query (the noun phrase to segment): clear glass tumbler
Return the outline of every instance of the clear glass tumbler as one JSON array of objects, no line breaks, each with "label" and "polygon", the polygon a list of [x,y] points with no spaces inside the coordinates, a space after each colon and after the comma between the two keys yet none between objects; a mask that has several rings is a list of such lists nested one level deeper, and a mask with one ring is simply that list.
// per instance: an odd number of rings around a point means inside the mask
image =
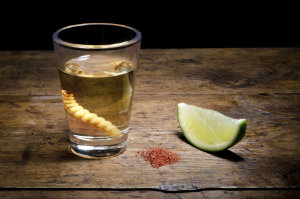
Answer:
[{"label": "clear glass tumbler", "polygon": [[141,39],[141,33],[134,28],[123,25],[107,23],[88,23],[84,24],[72,25],[57,30],[53,35],[53,40],[55,53],[58,64],[58,69],[61,86],[61,91],[69,132],[70,147],[72,152],[80,157],[96,159],[114,156],[123,152],[126,148],[131,116],[132,98],[134,93],[135,73],[137,65]]}]

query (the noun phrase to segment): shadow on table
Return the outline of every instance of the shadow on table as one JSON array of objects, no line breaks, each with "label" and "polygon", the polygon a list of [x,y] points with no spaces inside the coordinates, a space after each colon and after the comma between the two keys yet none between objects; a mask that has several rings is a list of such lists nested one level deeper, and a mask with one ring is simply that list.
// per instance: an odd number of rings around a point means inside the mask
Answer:
[{"label": "shadow on table", "polygon": [[[236,162],[243,161],[244,159],[244,158],[237,154],[227,149],[222,151],[216,152],[211,152],[203,151],[217,157],[225,159]],[[184,136],[181,132],[177,132],[177,136],[182,140],[188,144],[194,147],[195,149],[196,147],[191,144]],[[201,150],[200,148],[199,150]]]},{"label": "shadow on table", "polygon": [[17,164],[24,166],[28,164],[29,163],[33,164],[33,162],[36,163],[41,163],[39,162],[47,163],[68,162],[73,162],[83,159],[73,154],[70,150],[69,142],[64,136],[63,138],[59,138],[54,141],[49,141],[45,143],[44,144],[42,148],[37,147],[33,147],[35,143],[31,144],[28,144],[23,151],[20,151],[21,155],[22,153],[21,159],[17,160]]},{"label": "shadow on table", "polygon": [[237,154],[227,149],[226,150],[218,152],[208,152],[209,154],[225,159],[232,161],[238,162],[239,161],[243,161],[244,159],[244,158]]}]

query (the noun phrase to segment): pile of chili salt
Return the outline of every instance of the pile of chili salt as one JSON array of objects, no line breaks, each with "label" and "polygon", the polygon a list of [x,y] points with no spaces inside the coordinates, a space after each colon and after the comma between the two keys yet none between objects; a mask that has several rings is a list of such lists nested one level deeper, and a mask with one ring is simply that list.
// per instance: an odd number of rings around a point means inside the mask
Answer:
[{"label": "pile of chili salt", "polygon": [[166,165],[173,164],[179,161],[180,160],[180,156],[177,154],[169,150],[161,148],[151,148],[141,152],[139,150],[138,154],[143,157],[144,160],[150,163],[153,168],[158,168]]}]

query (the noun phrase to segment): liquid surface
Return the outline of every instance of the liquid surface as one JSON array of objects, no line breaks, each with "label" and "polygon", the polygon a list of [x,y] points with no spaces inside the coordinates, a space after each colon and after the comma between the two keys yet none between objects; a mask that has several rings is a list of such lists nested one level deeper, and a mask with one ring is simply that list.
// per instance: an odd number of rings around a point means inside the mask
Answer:
[{"label": "liquid surface", "polygon": [[[129,126],[134,81],[134,70],[131,63],[124,59],[116,56],[98,55],[84,55],[67,61],[63,69],[64,70],[59,69],[59,74],[62,90],[64,90],[72,92],[77,103],[92,113],[94,113],[115,125],[120,130],[125,134],[127,133]],[[107,136],[105,133],[95,127],[76,118],[70,113],[66,112],[69,129],[76,135],[93,136]]]}]

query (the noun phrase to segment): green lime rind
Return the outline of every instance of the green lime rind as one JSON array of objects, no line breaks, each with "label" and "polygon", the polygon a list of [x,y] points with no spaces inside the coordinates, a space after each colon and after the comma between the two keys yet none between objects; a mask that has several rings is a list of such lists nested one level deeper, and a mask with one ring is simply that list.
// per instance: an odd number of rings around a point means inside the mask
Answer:
[{"label": "green lime rind", "polygon": [[[238,143],[244,137],[246,133],[247,124],[247,120],[245,119],[231,119],[237,123],[237,127],[235,132],[231,139],[226,143],[221,146],[216,146],[212,145],[208,147],[202,145],[196,142],[198,141],[193,139],[189,135],[192,133],[188,133],[186,129],[184,128],[181,120],[180,119],[180,109],[179,105],[181,104],[180,102],[177,106],[177,116],[180,128],[182,132],[185,137],[191,144],[197,148],[202,149],[200,150],[211,152],[215,152],[222,151],[231,147]],[[213,110],[206,109],[204,110],[208,110],[212,112],[216,112],[219,114],[217,115],[222,115],[229,118],[229,117],[222,114],[218,112]],[[192,105],[187,105],[190,106]]]}]

